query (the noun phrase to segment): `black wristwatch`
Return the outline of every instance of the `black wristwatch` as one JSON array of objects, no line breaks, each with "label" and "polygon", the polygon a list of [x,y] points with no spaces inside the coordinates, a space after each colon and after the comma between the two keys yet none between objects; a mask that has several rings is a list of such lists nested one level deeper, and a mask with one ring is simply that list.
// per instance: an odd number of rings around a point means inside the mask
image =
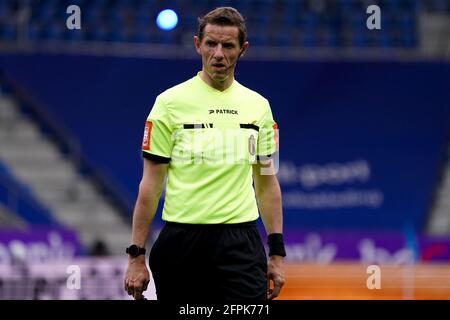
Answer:
[{"label": "black wristwatch", "polygon": [[136,257],[140,255],[144,255],[146,253],[146,249],[142,247],[140,247],[134,244],[133,244],[126,248],[126,253],[130,255],[132,257]]}]

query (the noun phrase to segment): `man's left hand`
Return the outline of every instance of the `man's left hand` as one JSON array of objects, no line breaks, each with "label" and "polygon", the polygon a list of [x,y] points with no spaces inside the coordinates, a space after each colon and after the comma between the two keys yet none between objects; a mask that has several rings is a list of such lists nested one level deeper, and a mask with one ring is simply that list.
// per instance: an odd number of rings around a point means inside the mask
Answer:
[{"label": "man's left hand", "polygon": [[[269,257],[268,264],[268,272],[267,274],[269,287],[267,291],[267,299],[272,300],[278,296],[285,282],[284,270],[283,263],[284,257],[274,255]],[[271,282],[273,282],[273,288],[271,288]]]}]

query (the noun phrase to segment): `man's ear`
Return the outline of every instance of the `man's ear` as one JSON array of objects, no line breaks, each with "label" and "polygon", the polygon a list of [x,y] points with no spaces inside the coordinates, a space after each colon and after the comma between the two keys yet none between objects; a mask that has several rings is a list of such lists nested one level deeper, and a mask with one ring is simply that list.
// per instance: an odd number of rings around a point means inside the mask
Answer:
[{"label": "man's ear", "polygon": [[200,48],[201,42],[199,38],[197,37],[199,36],[194,36],[194,43],[197,53],[201,55],[201,51]]},{"label": "man's ear", "polygon": [[249,46],[249,42],[247,40],[243,45],[240,52],[239,57],[244,56],[244,55],[247,50]]}]

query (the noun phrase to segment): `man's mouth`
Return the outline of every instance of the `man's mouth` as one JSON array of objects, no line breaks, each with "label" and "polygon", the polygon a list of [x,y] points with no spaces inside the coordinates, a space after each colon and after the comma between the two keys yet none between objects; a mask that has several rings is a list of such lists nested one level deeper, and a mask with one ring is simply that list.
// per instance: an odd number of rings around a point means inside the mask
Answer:
[{"label": "man's mouth", "polygon": [[216,63],[212,64],[213,67],[218,68],[223,68],[226,66],[224,64],[220,63]]}]

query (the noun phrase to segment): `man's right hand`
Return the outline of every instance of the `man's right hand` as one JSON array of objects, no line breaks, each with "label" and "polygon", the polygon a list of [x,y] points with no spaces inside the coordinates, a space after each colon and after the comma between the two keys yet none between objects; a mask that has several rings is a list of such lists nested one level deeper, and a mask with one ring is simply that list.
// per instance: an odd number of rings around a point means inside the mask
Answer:
[{"label": "man's right hand", "polygon": [[124,284],[125,290],[129,295],[133,296],[135,300],[139,300],[143,299],[142,293],[147,290],[147,287],[150,280],[150,275],[147,267],[145,263],[145,255],[134,258],[129,256],[129,261],[128,266],[125,277]]}]

